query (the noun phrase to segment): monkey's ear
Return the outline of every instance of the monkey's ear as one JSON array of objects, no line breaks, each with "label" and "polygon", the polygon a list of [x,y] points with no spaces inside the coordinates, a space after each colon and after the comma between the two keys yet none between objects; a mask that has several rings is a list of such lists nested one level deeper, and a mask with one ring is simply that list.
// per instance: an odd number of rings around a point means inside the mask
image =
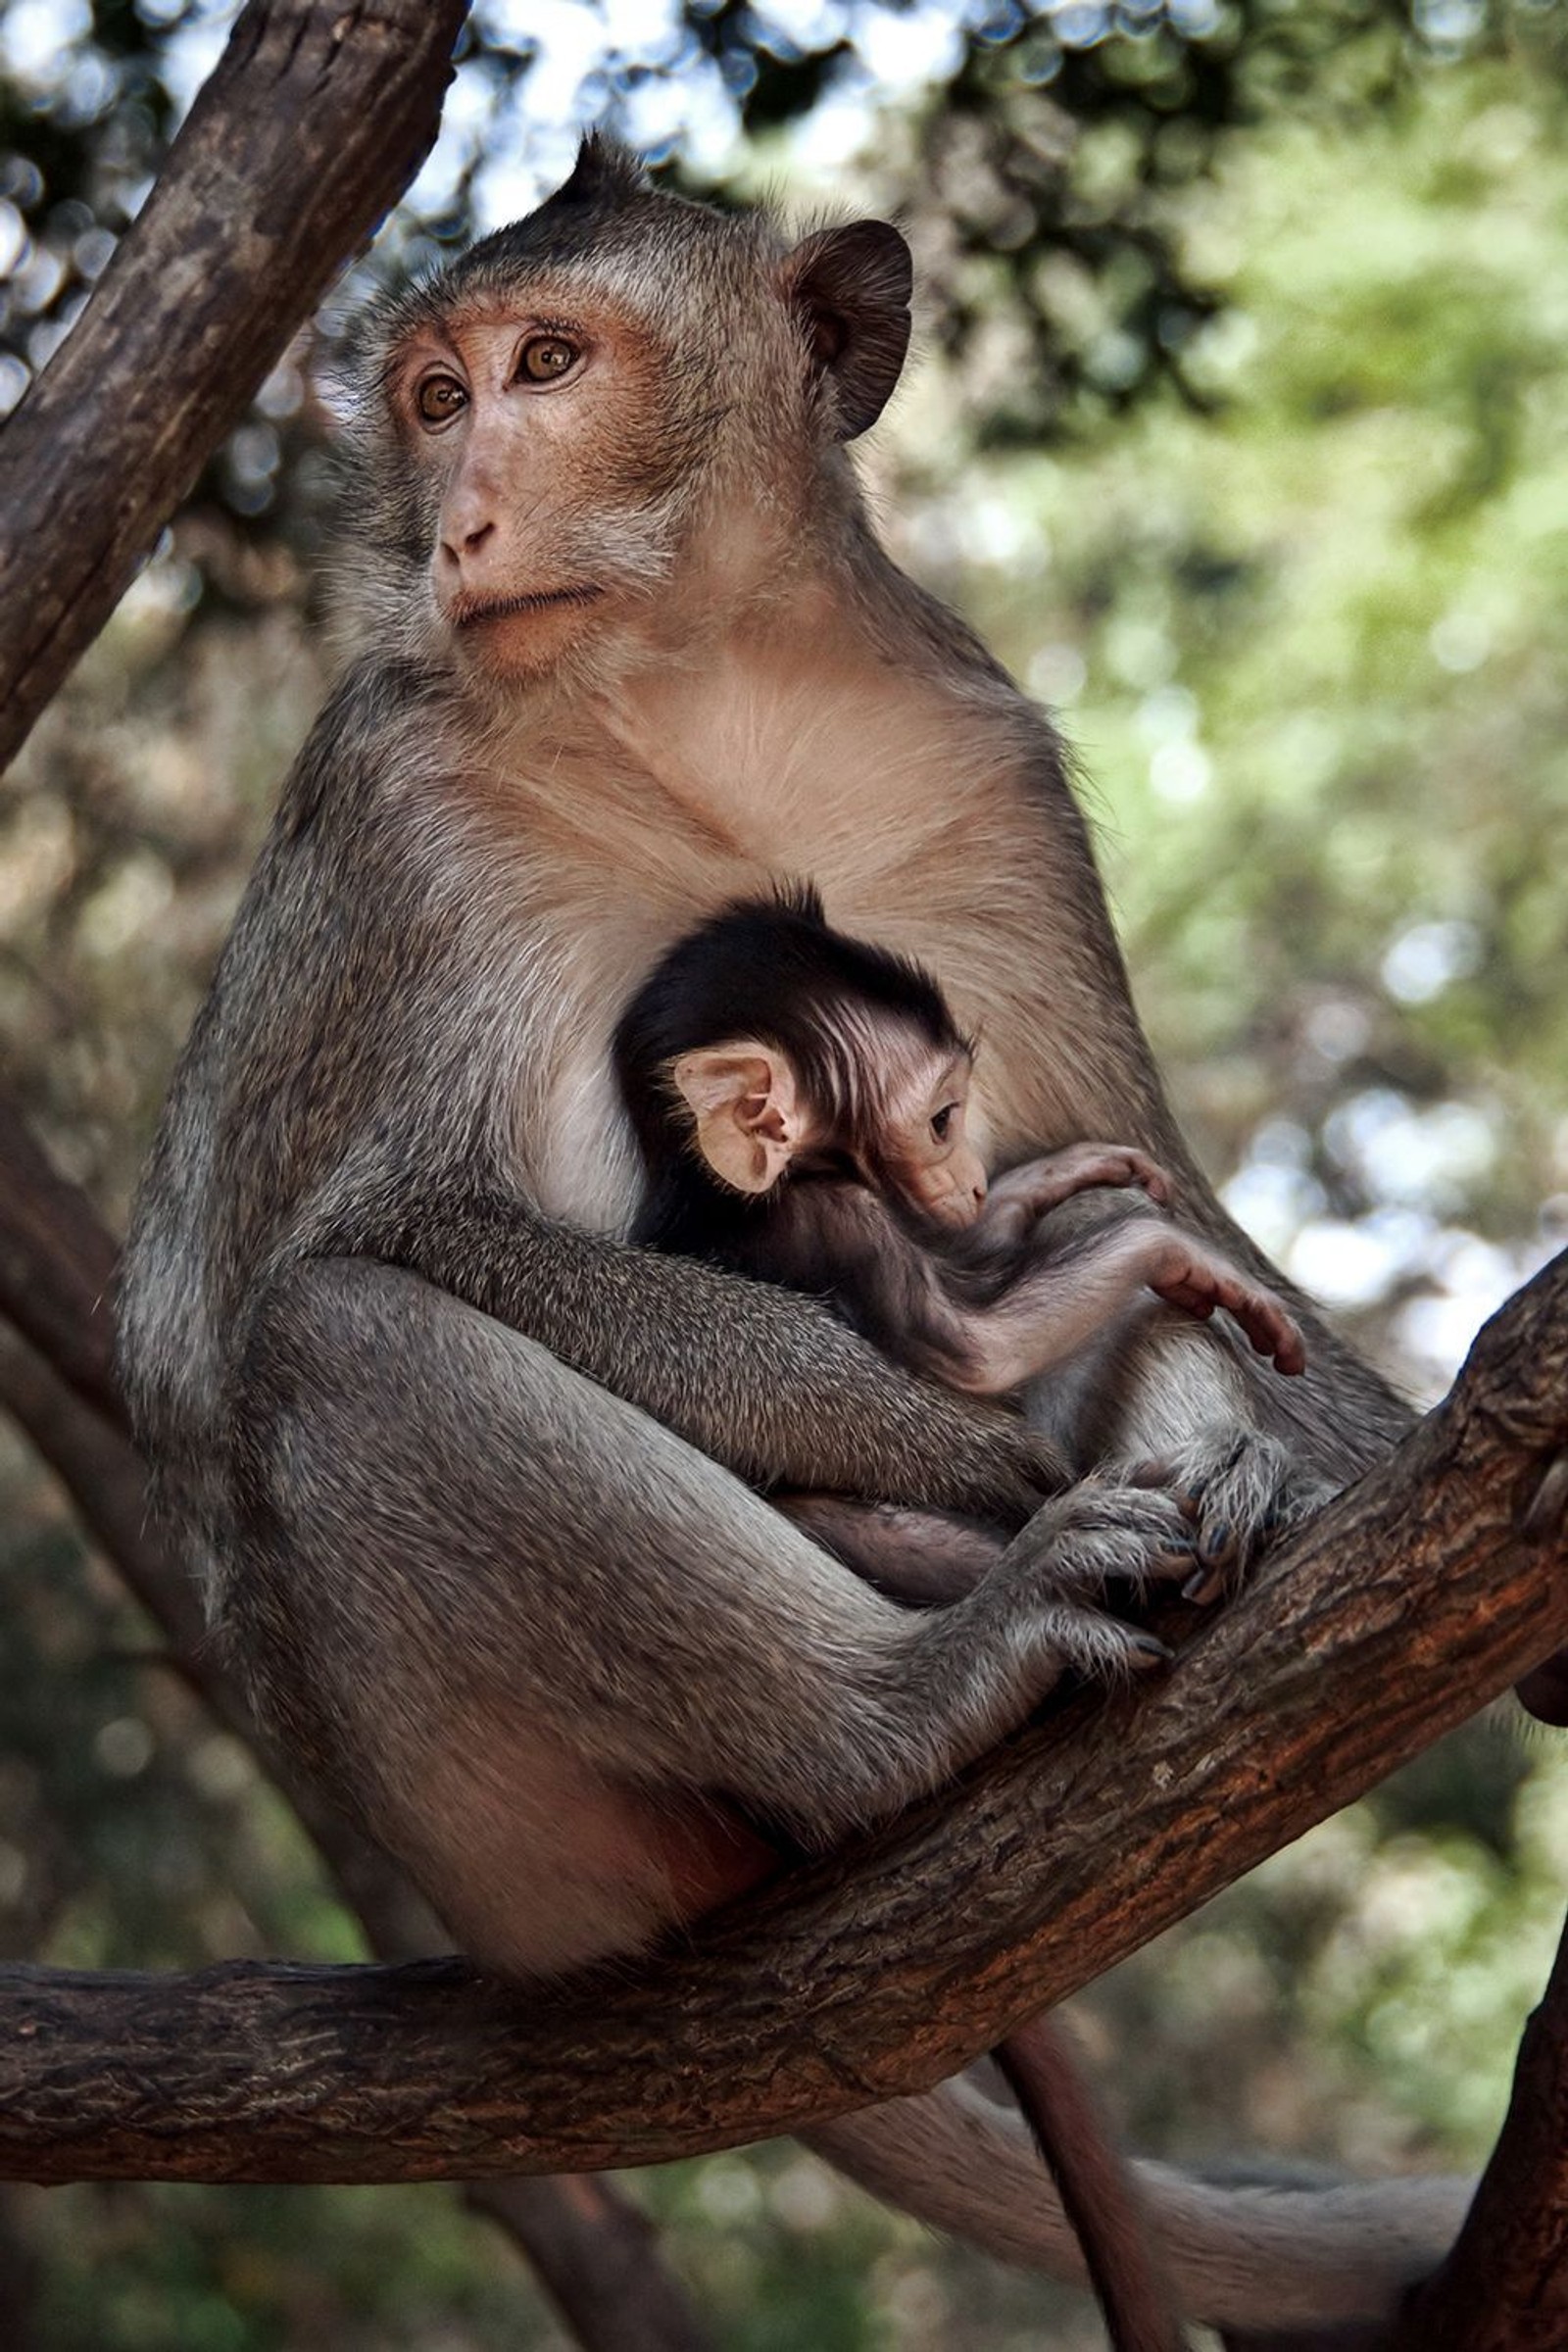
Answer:
[{"label": "monkey's ear", "polygon": [[743,1040],[694,1052],[674,1060],[669,1078],[693,1115],[697,1147],[712,1172],[726,1185],[744,1194],[760,1195],[771,1189],[785,1171],[801,1139],[803,1123],[800,1094],[789,1060],[772,1047]]},{"label": "monkey's ear", "polygon": [[834,438],[847,442],[866,430],[879,416],[898,380],[909,344],[913,264],[904,237],[889,222],[862,220],[809,236],[794,249],[785,263],[788,288],[815,367],[829,394]]}]

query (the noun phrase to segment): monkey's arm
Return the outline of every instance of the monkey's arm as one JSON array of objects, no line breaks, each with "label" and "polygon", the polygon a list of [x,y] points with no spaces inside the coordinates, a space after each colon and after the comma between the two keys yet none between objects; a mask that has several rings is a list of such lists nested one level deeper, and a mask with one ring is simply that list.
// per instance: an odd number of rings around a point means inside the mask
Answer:
[{"label": "monkey's arm", "polygon": [[[1201,1321],[1222,1307],[1282,1371],[1299,1371],[1305,1358],[1299,1331],[1272,1291],[1249,1279],[1210,1243],[1148,1214],[1129,1217],[1072,1244],[1012,1254],[975,1228],[939,1251],[905,1229],[879,1195],[858,1184],[812,1182],[787,1187],[768,1224],[767,1264],[758,1268],[798,1287],[829,1285],[844,1312],[887,1353],[955,1388],[979,1396],[1004,1395],[1056,1366],[1114,1322],[1145,1289]],[[1085,1158],[1067,1176],[1069,1193],[1097,1181]],[[1106,1148],[1089,1147],[1098,1161]]]},{"label": "monkey's arm", "polygon": [[1273,1292],[1247,1277],[1211,1244],[1161,1219],[1135,1215],[1073,1246],[1029,1254],[993,1301],[970,1307],[949,1299],[949,1326],[957,1341],[951,1379],[981,1396],[1006,1393],[1054,1368],[1108,1327],[1145,1289],[1200,1321],[1222,1308],[1237,1322],[1258,1353],[1273,1358],[1280,1372],[1299,1372],[1305,1365],[1304,1346],[1298,1328]]},{"label": "monkey's arm", "polygon": [[412,1206],[367,1203],[320,1236],[318,1253],[362,1256],[403,1267],[539,1343],[569,1367],[598,1381],[752,1483],[816,1489],[962,1511],[1016,1526],[1062,1478],[1060,1461],[1050,1443],[1016,1418],[911,1375],[812,1299],[696,1261],[631,1248],[539,1216],[512,1194],[446,1185]]}]

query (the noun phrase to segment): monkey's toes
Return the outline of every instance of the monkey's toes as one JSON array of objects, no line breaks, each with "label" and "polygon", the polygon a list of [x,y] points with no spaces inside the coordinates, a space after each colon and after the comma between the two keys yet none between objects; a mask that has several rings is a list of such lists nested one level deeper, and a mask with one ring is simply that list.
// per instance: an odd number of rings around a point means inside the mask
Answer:
[{"label": "monkey's toes", "polygon": [[1115,1486],[1088,1479],[1041,1509],[1009,1545],[1001,1564],[1010,1574],[1029,1581],[1039,1592],[1078,1597],[1101,1592],[1111,1584],[1143,1585],[1188,1578],[1200,1563],[1194,1527],[1181,1498],[1170,1488]]},{"label": "monkey's toes", "polygon": [[1162,1465],[1173,1496],[1191,1520],[1198,1571],[1183,1588],[1185,1597],[1207,1602],[1239,1585],[1271,1544],[1310,1517],[1336,1491],[1332,1483],[1300,1473],[1283,1443],[1249,1426],[1228,1426],[1205,1431]]}]

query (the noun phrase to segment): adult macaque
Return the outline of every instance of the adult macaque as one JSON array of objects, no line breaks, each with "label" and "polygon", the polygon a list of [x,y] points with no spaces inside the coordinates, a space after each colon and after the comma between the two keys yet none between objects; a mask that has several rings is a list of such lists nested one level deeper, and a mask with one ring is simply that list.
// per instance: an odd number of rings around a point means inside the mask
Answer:
[{"label": "adult macaque", "polygon": [[[924,961],[987,1051],[974,1095],[999,1166],[1089,1135],[1122,1136],[1173,1173],[1173,1212],[1250,1268],[1261,1264],[1203,1186],[1174,1127],[1139,1028],[1054,734],[962,626],[898,571],[870,532],[843,444],[874,422],[900,372],[908,332],[909,256],[894,228],[863,221],[789,243],[767,218],[724,216],[652,192],[626,160],[593,144],[556,198],[367,320],[342,578],[352,643],[343,674],[298,761],[175,1083],[133,1220],[122,1302],[125,1385],[161,1497],[205,1577],[214,1624],[267,1722],[406,1867],[470,1952],[525,1976],[635,1950],[772,1866],[771,1827],[818,1847],[933,1787],[1023,1715],[1055,1673],[1054,1601],[1186,1544],[1203,1567],[1243,1560],[1318,1496],[1382,1456],[1408,1416],[1365,1366],[1309,1320],[1310,1369],[1281,1382],[1210,1324],[1159,1307],[1071,1412],[1078,1443],[1102,1465],[1164,1456],[1172,1491],[1106,1482],[1051,1500],[1027,1561],[944,1610],[904,1610],[781,1521],[753,1487],[817,1489],[1020,1521],[1052,1466],[1018,1415],[903,1372],[817,1303],[626,1245],[639,1172],[608,1058],[612,1015],[663,949],[719,905],[809,868],[847,927]],[[1442,2252],[1454,2214],[1397,2189],[1261,2202],[1152,2175],[1161,2235],[1188,2310],[1273,2326],[1380,2311]],[[814,2142],[910,2209],[1026,2262],[1077,2266],[1025,2139],[954,2093],[842,2120]]]},{"label": "adult macaque", "polygon": [[[1153,1295],[1199,1317],[1226,1308],[1258,1351],[1289,1373],[1304,1368],[1301,1334],[1278,1298],[1209,1244],[1152,1214],[1120,1219],[1060,1245],[1038,1220],[1088,1189],[1139,1187],[1155,1203],[1169,1198],[1166,1173],[1137,1148],[1082,1141],[990,1180],[970,1108],[975,1054],[931,976],[912,961],[829,928],[818,893],[809,887],[729,905],[668,950],[623,1011],[612,1044],[617,1076],[646,1168],[647,1188],[630,1239],[820,1298],[893,1358],[962,1391],[1000,1395],[1055,1370]],[[954,1599],[969,1589],[1002,1548],[1001,1541],[946,1518],[812,1495],[785,1506],[852,1566],[903,1599]],[[1099,1670],[1113,1663],[1118,1641],[1129,1665],[1165,1655],[1160,1645],[1064,1602],[1060,1628],[1064,1662]]]}]

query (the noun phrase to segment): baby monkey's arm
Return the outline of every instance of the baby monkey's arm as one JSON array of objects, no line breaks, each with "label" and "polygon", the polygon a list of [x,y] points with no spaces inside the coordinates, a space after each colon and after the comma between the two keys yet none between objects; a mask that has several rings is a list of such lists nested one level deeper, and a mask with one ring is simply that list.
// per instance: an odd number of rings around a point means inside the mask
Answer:
[{"label": "baby monkey's arm", "polygon": [[1024,1163],[993,1181],[975,1228],[987,1243],[1021,1249],[1038,1218],[1086,1189],[1140,1187],[1157,1205],[1166,1205],[1172,1195],[1172,1183],[1165,1170],[1135,1147],[1085,1141]]},{"label": "baby monkey's arm", "polygon": [[945,1378],[976,1395],[1003,1395],[1053,1369],[1136,1305],[1145,1290],[1201,1321],[1221,1308],[1239,1324],[1253,1348],[1288,1375],[1303,1371],[1306,1351],[1299,1329],[1275,1293],[1249,1276],[1213,1245],[1162,1218],[1139,1214],[1063,1246],[1046,1244],[1028,1250],[982,1300],[965,1304],[960,1295],[971,1279],[956,1265],[947,1286],[946,1342],[954,1350]]}]

